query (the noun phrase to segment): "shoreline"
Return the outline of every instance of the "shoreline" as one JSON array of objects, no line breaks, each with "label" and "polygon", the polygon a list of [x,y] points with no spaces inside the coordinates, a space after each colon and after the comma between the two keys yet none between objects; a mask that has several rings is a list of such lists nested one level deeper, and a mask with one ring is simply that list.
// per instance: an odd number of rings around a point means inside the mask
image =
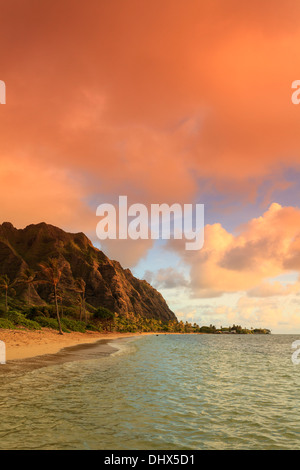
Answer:
[{"label": "shoreline", "polygon": [[[6,364],[0,365],[0,374],[1,380],[8,379],[24,374],[33,370],[66,363],[71,362],[98,359],[112,355],[118,351],[121,342],[134,338],[139,338],[143,336],[178,335],[182,334],[186,335],[192,333],[165,332],[137,332],[133,333],[107,332],[94,332],[90,331],[85,333],[72,332],[61,335],[56,330],[45,328],[41,330],[30,330],[26,329],[12,330],[0,329],[0,340],[5,342],[6,348]],[[193,333],[195,335],[205,335],[205,333]]]},{"label": "shoreline", "polygon": [[0,329],[0,341],[4,342],[6,346],[6,362],[27,359],[31,359],[40,356],[58,354],[61,350],[72,347],[93,345],[102,341],[108,342],[112,340],[129,338],[130,337],[139,337],[147,335],[178,335],[182,334],[205,335],[206,333],[155,332],[130,332],[126,333],[116,332],[100,332],[88,331],[84,333],[76,332],[65,333],[61,335],[55,330],[47,328],[43,328],[40,330],[16,329],[18,330]]},{"label": "shoreline", "polygon": [[108,342],[117,339],[122,339],[137,336],[157,334],[153,332],[126,333],[110,332],[104,333],[90,331],[85,333],[74,332],[66,333],[59,335],[58,331],[46,328],[40,330],[0,330],[0,340],[4,342],[6,346],[6,359],[7,363],[18,360],[31,359],[39,356],[52,355],[59,353],[67,348],[82,347],[94,345],[100,342]]},{"label": "shoreline", "polygon": [[[83,361],[107,357],[117,352],[119,348],[112,345],[116,341],[125,341],[134,337],[138,338],[144,335],[150,335],[157,334],[152,332],[138,333],[100,333],[96,332],[86,333],[81,333],[73,332],[60,336],[57,331],[45,329],[39,330],[40,336],[33,339],[44,340],[42,344],[27,343],[22,345],[20,343],[19,335],[17,335],[19,343],[12,341],[11,336],[15,330],[5,330],[5,336],[0,330],[0,340],[8,339],[6,364],[0,365],[0,374],[1,380],[8,379],[22,375],[33,370],[76,361]],[[19,333],[23,333],[23,341],[28,333],[37,333],[37,331],[17,330]],[[31,342],[34,336],[30,335]]]}]

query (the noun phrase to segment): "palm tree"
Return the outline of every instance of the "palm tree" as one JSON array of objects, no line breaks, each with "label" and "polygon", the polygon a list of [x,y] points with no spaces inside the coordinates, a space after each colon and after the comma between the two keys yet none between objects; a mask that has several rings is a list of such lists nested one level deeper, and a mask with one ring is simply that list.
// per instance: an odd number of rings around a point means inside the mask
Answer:
[{"label": "palm tree", "polygon": [[4,289],[5,291],[5,311],[7,314],[8,310],[8,291],[17,283],[17,279],[16,279],[13,281],[11,281],[9,277],[5,274],[5,275],[0,276],[0,289]]},{"label": "palm tree", "polygon": [[82,319],[82,300],[81,295],[78,295],[76,298],[75,304],[79,306],[79,318],[81,322]]},{"label": "palm tree", "polygon": [[[60,302],[61,310],[61,319],[63,316],[63,293],[65,292],[60,289],[57,289],[57,300],[59,304]],[[54,293],[51,293],[49,296],[49,298],[50,302],[54,301],[55,303],[55,297]]]},{"label": "palm tree", "polygon": [[81,301],[80,306],[80,322],[82,319],[82,311],[83,311],[86,324],[87,322],[87,318],[85,304],[85,293],[86,285],[85,281],[81,278],[77,278],[79,279],[76,279],[75,287],[75,291],[79,293]]},{"label": "palm tree", "polygon": [[23,284],[27,285],[27,302],[29,306],[30,300],[31,287],[34,283],[38,283],[38,281],[35,281],[36,273],[34,273],[31,269],[27,268],[20,277],[18,281],[17,280],[18,284]]},{"label": "palm tree", "polygon": [[58,287],[61,277],[63,270],[66,264],[65,262],[61,262],[58,258],[52,258],[45,262],[39,264],[39,265],[43,273],[47,279],[45,282],[49,283],[52,287],[55,301],[56,312],[59,329],[59,334],[63,334],[61,326],[58,304]]}]

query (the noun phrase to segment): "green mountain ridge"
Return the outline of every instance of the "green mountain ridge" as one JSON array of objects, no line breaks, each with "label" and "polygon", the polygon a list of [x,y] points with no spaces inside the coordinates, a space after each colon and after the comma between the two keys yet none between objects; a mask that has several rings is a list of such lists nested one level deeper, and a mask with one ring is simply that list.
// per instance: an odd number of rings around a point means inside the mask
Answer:
[{"label": "green mountain ridge", "polygon": [[[23,229],[18,229],[8,222],[4,222],[0,227],[0,275],[7,275],[11,282],[23,276],[28,269],[36,273],[35,281],[43,281],[43,276],[39,264],[53,258],[59,259],[64,266],[60,283],[60,287],[63,292],[64,304],[68,306],[76,304],[76,280],[80,278],[85,282],[85,293],[86,303],[95,308],[104,307],[115,313],[121,314],[131,312],[138,316],[160,320],[164,322],[177,321],[175,314],[170,310],[162,295],[145,280],[140,280],[133,276],[130,270],[122,268],[119,262],[110,259],[100,250],[95,247],[84,233],[70,233],[52,225],[43,223],[29,225]],[[14,288],[18,298],[35,305],[44,305],[48,303],[52,293],[51,285],[41,282],[36,282],[29,288],[24,284],[17,284]]]}]

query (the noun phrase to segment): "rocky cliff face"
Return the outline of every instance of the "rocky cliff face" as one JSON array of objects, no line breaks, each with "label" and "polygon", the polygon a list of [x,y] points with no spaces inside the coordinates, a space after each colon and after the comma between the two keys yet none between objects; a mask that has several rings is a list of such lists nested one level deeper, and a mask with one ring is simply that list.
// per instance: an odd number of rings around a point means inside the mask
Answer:
[{"label": "rocky cliff face", "polygon": [[[74,290],[75,281],[78,277],[84,279],[86,286],[86,302],[94,307],[103,306],[117,313],[130,312],[149,318],[160,319],[164,321],[176,320],[174,313],[169,309],[161,294],[145,281],[136,279],[129,269],[123,269],[117,261],[112,261],[101,251],[94,247],[88,238],[83,233],[71,234],[51,225],[44,223],[28,226],[24,229],[16,229],[12,224],[5,222],[0,227],[0,274],[7,274],[11,281],[21,276],[28,268],[36,272],[36,279],[42,279],[39,263],[53,257],[58,258],[65,263],[61,280],[61,287],[64,292],[64,301],[70,305],[74,304],[76,297]],[[48,302],[52,291],[47,284],[34,284],[30,290],[31,302],[37,305]],[[27,291],[25,286],[21,285],[17,287],[17,295],[26,299]]]}]

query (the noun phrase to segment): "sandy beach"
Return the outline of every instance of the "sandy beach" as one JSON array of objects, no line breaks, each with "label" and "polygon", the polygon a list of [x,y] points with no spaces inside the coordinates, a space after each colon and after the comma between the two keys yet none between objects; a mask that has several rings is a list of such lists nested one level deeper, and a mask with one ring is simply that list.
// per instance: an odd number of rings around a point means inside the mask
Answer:
[{"label": "sandy beach", "polygon": [[99,342],[101,340],[107,341],[116,339],[142,335],[143,334],[154,334],[152,333],[106,333],[90,332],[82,333],[76,332],[66,333],[59,335],[57,331],[45,328],[41,330],[0,330],[0,340],[5,342],[6,346],[6,361],[25,359],[43,355],[54,354],[58,353],[61,349],[74,346]]}]

